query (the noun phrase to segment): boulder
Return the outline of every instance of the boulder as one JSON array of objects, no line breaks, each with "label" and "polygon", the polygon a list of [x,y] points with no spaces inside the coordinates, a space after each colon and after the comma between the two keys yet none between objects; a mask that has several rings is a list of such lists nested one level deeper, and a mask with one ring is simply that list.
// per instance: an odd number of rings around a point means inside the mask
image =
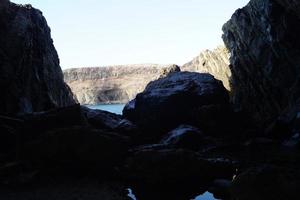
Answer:
[{"label": "boulder", "polygon": [[142,184],[144,189],[150,188],[155,190],[160,195],[176,190],[180,190],[175,194],[179,194],[183,191],[190,190],[198,190],[201,188],[206,188],[209,184],[209,183],[215,179],[220,178],[230,179],[232,177],[235,170],[235,163],[229,160],[218,158],[209,159],[201,157],[201,155],[189,150],[161,148],[162,149],[152,148],[146,145],[146,148],[142,147],[135,150],[131,156],[127,160],[124,171],[125,177],[139,189]]},{"label": "boulder", "polygon": [[7,115],[13,115],[17,113],[28,113],[46,110],[71,105],[76,103],[72,93],[68,86],[64,83],[63,76],[59,63],[59,59],[50,35],[50,30],[45,19],[40,11],[29,5],[24,6],[15,4],[6,0],[1,0],[0,5],[0,89],[2,92],[0,99],[0,113]]},{"label": "boulder", "polygon": [[115,168],[118,165],[125,159],[127,152],[129,142],[129,138],[116,133],[92,128],[85,126],[73,126],[75,127],[70,127],[52,130],[47,132],[38,138],[32,141],[25,146],[23,154],[23,158],[30,161],[36,167],[42,170],[64,170],[71,172],[75,171],[79,173],[88,174],[91,172],[103,175],[110,175],[109,172],[112,172]]},{"label": "boulder", "polygon": [[82,112],[79,104],[62,108],[54,109],[48,111],[31,113],[32,114],[24,114],[17,116],[24,121],[24,132],[22,135],[23,138],[32,139],[32,137],[38,136],[47,131],[61,128],[65,128],[75,126],[87,126],[88,122]]},{"label": "boulder", "polygon": [[299,80],[300,74],[300,60],[298,55],[300,54],[300,45],[299,38],[300,32],[299,1],[275,0],[251,0],[245,7],[236,11],[228,22],[223,27],[223,40],[230,53],[231,84],[232,100],[236,109],[242,110],[248,113],[256,122],[260,127],[268,126],[272,121],[277,120],[279,116],[283,115],[294,109],[300,96],[300,84]]},{"label": "boulder", "polygon": [[267,199],[278,200],[293,200],[298,198],[299,194],[299,186],[300,182],[299,175],[299,170],[293,169],[284,168],[275,166],[267,165],[258,165],[260,166],[253,167],[244,171],[238,175],[236,177],[233,181],[231,193],[233,199],[246,200],[263,200]]},{"label": "boulder", "polygon": [[82,106],[82,111],[87,120],[89,124],[95,128],[99,129],[103,129],[110,130],[117,132],[123,135],[131,136],[132,137],[136,137],[138,134],[138,128],[130,121],[126,119],[125,119],[120,115],[101,110],[96,110],[88,108],[84,106]]},{"label": "boulder", "polygon": [[[136,98],[128,103],[123,110],[124,117],[136,123],[140,128],[149,133],[147,136],[152,137],[156,137],[182,124],[189,124],[199,126],[201,127],[201,123],[206,125],[206,121],[202,123],[199,117],[201,114],[200,110],[209,105],[215,105],[220,106],[221,110],[225,110],[229,107],[228,100],[228,94],[222,83],[209,74],[203,74],[191,72],[178,72],[176,73],[172,73],[168,76],[149,83],[144,91],[136,96]],[[216,112],[214,117],[218,118],[218,114],[223,116],[224,114]]]},{"label": "boulder", "polygon": [[171,148],[181,148],[193,150],[198,150],[202,148],[210,146],[214,144],[214,141],[203,134],[198,128],[188,125],[180,125],[179,127],[173,130],[166,134],[160,142],[161,145],[167,146]]}]

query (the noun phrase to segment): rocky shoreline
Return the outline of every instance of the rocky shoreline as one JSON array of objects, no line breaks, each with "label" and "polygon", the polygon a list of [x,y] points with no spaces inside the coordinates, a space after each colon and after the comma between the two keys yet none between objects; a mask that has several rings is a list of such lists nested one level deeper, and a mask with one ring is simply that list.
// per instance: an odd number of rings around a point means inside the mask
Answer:
[{"label": "rocky shoreline", "polygon": [[[18,88],[0,97],[0,182],[0,199],[10,200],[25,199],[45,199],[68,200],[79,199],[92,200],[96,199],[117,200],[130,199],[127,189],[132,188],[138,200],[168,199],[177,200],[192,199],[198,194],[210,191],[217,198],[225,200],[291,200],[298,199],[300,180],[300,122],[298,101],[300,96],[298,91],[300,46],[296,37],[299,32],[300,23],[299,4],[295,1],[271,0],[251,0],[247,6],[236,11],[223,28],[224,33],[223,38],[230,54],[230,92],[212,74],[181,71],[174,65],[158,79],[151,82],[125,106],[122,116],[104,111],[90,109],[77,103],[72,93],[64,83],[57,56],[50,34],[50,30],[40,12],[28,5],[22,6],[11,3],[7,0],[0,0],[0,87],[4,89]],[[20,47],[15,49],[8,47]]]}]

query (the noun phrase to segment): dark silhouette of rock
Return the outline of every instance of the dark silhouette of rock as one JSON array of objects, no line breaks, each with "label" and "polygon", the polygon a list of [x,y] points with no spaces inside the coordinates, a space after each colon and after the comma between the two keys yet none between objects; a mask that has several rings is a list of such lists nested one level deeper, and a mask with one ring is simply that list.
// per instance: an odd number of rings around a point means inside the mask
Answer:
[{"label": "dark silhouette of rock", "polygon": [[256,121],[260,125],[268,125],[271,121],[275,120],[281,115],[288,113],[295,107],[296,103],[300,96],[299,84],[300,70],[299,66],[300,62],[299,56],[300,50],[299,34],[300,34],[299,2],[295,1],[275,0],[251,0],[248,5],[243,8],[236,11],[228,22],[223,27],[223,39],[231,54],[230,63],[230,67],[232,74],[232,100],[236,108],[248,112]]},{"label": "dark silhouette of rock", "polygon": [[132,156],[128,160],[126,165],[128,172],[126,172],[129,177],[137,183],[142,182],[153,186],[154,187],[159,187],[164,186],[167,191],[168,186],[171,188],[179,185],[183,187],[186,185],[193,185],[202,186],[207,184],[217,178],[231,178],[235,170],[235,164],[229,160],[223,159],[207,159],[203,158],[198,154],[192,151],[179,149],[165,149],[145,148],[141,147],[136,149]]},{"label": "dark silhouette of rock", "polygon": [[23,137],[28,138],[35,137],[40,135],[47,131],[75,126],[84,126],[88,125],[88,123],[83,113],[79,104],[78,104],[71,106],[62,108],[54,109],[47,111],[28,114],[24,114],[19,116],[23,121],[24,119],[24,130],[27,134],[23,134]]},{"label": "dark silhouette of rock", "polygon": [[206,136],[197,128],[192,126],[186,125],[182,125],[177,128],[173,130],[166,134],[160,142],[161,145],[167,146],[170,148],[181,148],[193,150],[198,150],[205,147],[210,146],[214,144],[214,141]]},{"label": "dark silhouette of rock", "polygon": [[40,11],[31,7],[30,5],[18,5],[2,0],[0,4],[0,88],[2,92],[0,99],[0,113],[6,114],[27,113],[51,109],[71,105],[75,103],[72,93],[67,85],[63,82],[63,75],[60,67],[57,53],[50,35],[50,30],[45,19]]},{"label": "dark silhouette of rock", "polygon": [[300,182],[299,171],[298,169],[291,169],[285,168],[269,165],[261,165],[263,166],[258,166],[248,169],[236,176],[236,177],[233,181],[231,193],[233,199],[248,200],[254,200],[252,199],[261,200],[269,199],[280,200],[290,200],[297,199],[299,195],[299,186]]},{"label": "dark silhouette of rock", "polygon": [[99,129],[103,129],[112,130],[123,134],[124,135],[128,135],[134,137],[138,134],[138,130],[136,126],[130,121],[125,119],[120,115],[101,110],[98,110],[90,109],[84,106],[82,106],[82,111],[86,118],[89,124],[95,128]]},{"label": "dark silhouette of rock", "polygon": [[49,130],[29,145],[27,145],[24,151],[24,157],[25,157],[43,170],[48,169],[60,170],[73,171],[79,171],[76,173],[83,173],[87,174],[91,172],[85,170],[93,170],[94,173],[103,175],[110,176],[116,166],[120,164],[126,157],[129,141],[128,137],[119,135],[118,133],[97,129],[86,126],[76,126],[59,129]]},{"label": "dark silhouette of rock", "polygon": [[[199,126],[207,124],[207,120],[201,122],[202,117],[201,112],[203,116],[208,114],[211,110],[204,108],[210,105],[220,106],[220,112],[214,112],[214,119],[210,118],[209,120],[213,120],[218,118],[218,114],[222,117],[224,112],[228,107],[228,94],[221,82],[215,79],[212,75],[189,72],[176,72],[178,73],[173,73],[168,76],[149,83],[144,91],[136,96],[137,97],[126,105],[123,111],[124,118],[125,117],[137,124],[145,132],[145,136],[147,137],[146,132],[149,132],[148,136],[153,138],[173,129],[182,124],[189,124]],[[211,121],[208,123],[216,123]],[[214,130],[217,127],[213,127]],[[205,126],[206,128],[210,126]]]}]

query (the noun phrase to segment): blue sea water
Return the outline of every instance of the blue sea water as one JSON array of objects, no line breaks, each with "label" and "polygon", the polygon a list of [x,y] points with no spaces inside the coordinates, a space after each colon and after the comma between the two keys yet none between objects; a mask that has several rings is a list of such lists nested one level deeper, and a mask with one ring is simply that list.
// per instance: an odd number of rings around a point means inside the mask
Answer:
[{"label": "blue sea water", "polygon": [[126,104],[100,104],[98,105],[87,105],[88,108],[95,109],[105,110],[106,111],[117,114],[122,114],[122,111],[125,105]]}]

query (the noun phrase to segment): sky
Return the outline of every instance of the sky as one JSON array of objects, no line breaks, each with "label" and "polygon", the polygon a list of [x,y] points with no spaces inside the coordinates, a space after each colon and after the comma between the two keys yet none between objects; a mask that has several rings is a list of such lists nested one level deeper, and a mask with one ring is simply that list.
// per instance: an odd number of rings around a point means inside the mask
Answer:
[{"label": "sky", "polygon": [[127,64],[152,63],[161,64],[176,64],[181,65],[191,60],[199,54],[202,50],[215,48],[223,43],[221,38],[222,32],[222,25],[229,20],[235,10],[244,6],[250,1],[248,0],[232,0],[228,1],[222,0],[11,0],[12,2],[24,4],[31,4],[32,6],[41,10],[46,18],[51,30],[52,37],[60,58],[61,68],[100,66]]}]

